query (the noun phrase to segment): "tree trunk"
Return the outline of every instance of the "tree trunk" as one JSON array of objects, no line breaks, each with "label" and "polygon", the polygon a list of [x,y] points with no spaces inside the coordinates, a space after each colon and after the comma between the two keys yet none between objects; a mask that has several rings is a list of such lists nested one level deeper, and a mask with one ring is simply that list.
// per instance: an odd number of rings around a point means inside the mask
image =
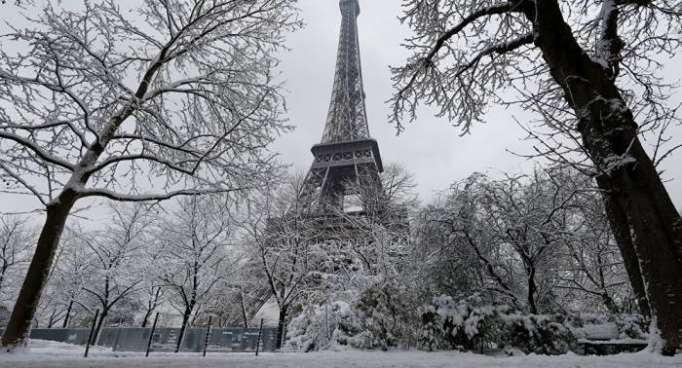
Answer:
[{"label": "tree trunk", "polygon": [[535,295],[537,292],[537,286],[535,281],[535,277],[536,271],[534,267],[531,267],[528,276],[527,280],[528,284],[528,294],[527,298],[529,309],[531,314],[538,314],[537,305],[535,299]]},{"label": "tree trunk", "polygon": [[[636,253],[627,218],[620,207],[611,198],[611,196],[604,194],[603,198],[609,222],[624,262],[624,264],[640,313],[649,321],[651,317],[651,314],[642,276],[640,264]],[[609,192],[609,185],[599,178],[597,180],[599,187],[607,193]]]},{"label": "tree trunk", "polygon": [[623,169],[608,178],[610,189],[608,195],[627,216],[628,227],[633,235],[634,247],[642,269],[648,297],[651,304],[652,315],[665,342],[663,352],[667,355],[673,355],[682,340],[682,278],[682,263],[677,254],[677,247],[682,237],[678,224],[682,224],[679,214],[670,217],[669,209],[674,207],[658,176],[652,163],[637,141],[635,141],[631,152],[638,165]]},{"label": "tree trunk", "polygon": [[66,313],[63,323],[62,328],[68,328],[68,325],[72,309],[74,302],[72,298],[69,302]]},{"label": "tree trunk", "polygon": [[602,300],[604,304],[611,314],[620,314],[621,312],[620,308],[618,306],[611,296],[605,291],[601,295]]},{"label": "tree trunk", "polygon": [[194,311],[192,316],[191,317],[191,321],[190,325],[194,326],[197,325],[197,320],[200,316],[201,310],[201,305],[199,305],[199,307]]},{"label": "tree trunk", "polygon": [[554,79],[564,89],[564,97],[579,118],[578,130],[582,137],[583,142],[597,168],[601,170],[599,181],[602,188],[606,190],[607,201],[624,215],[640,265],[647,295],[650,303],[652,317],[664,341],[663,354],[673,356],[682,339],[682,247],[682,220],[659,177],[654,165],[641,145],[637,135],[637,126],[631,111],[605,68],[591,59],[574,38],[571,29],[566,23],[556,0],[542,0],[524,6],[523,10],[534,25],[536,36],[534,42],[540,49]]},{"label": "tree trunk", "polygon": [[47,328],[52,328],[52,327],[57,321],[57,317],[56,319],[57,313],[56,309],[51,312],[47,325]]},{"label": "tree trunk", "polygon": [[3,259],[3,264],[1,268],[0,266],[0,292],[2,291],[4,283],[5,275],[8,268],[7,262]]},{"label": "tree trunk", "polygon": [[182,340],[183,342],[185,332],[189,321],[192,310],[192,309],[187,308],[184,313],[181,328],[178,337],[175,350],[175,354],[179,352],[182,345]]},{"label": "tree trunk", "polygon": [[156,308],[160,294],[161,289],[159,288],[158,287],[151,302],[149,303],[148,308],[144,316],[143,321],[141,325],[142,328],[145,328],[148,323],[149,319],[153,312]]},{"label": "tree trunk", "polygon": [[10,349],[18,345],[23,344],[30,331],[32,321],[38,306],[39,300],[50,271],[68,215],[74,204],[76,199],[75,193],[71,191],[64,191],[59,197],[48,205],[45,222],[40,234],[35,252],[26,275],[6,329],[2,337],[2,346]]},{"label": "tree trunk", "polygon": [[283,343],[286,325],[286,321],[288,308],[288,305],[284,305],[286,306],[281,307],[279,313],[278,328],[277,333],[276,348],[277,350],[281,349]]},{"label": "tree trunk", "polygon": [[248,327],[248,320],[246,307],[244,299],[244,296],[242,291],[240,291],[240,303],[242,315],[243,322],[243,326],[246,330]]},{"label": "tree trunk", "polygon": [[153,312],[151,309],[148,309],[144,316],[141,326],[142,328],[146,328],[147,324],[148,324],[149,320],[150,317]]},{"label": "tree trunk", "polygon": [[101,315],[100,313],[99,319],[96,325],[95,331],[94,331],[91,343],[92,345],[96,345],[99,341],[99,339],[104,322],[106,317],[108,316],[109,308],[105,307],[103,307]]}]

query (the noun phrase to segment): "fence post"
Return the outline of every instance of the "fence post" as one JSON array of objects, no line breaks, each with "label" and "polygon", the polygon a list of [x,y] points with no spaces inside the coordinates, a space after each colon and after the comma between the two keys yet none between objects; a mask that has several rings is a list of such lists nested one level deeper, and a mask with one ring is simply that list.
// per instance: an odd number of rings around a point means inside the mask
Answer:
[{"label": "fence post", "polygon": [[209,316],[208,324],[206,332],[204,344],[203,349],[203,357],[205,357],[207,352],[207,348],[209,341],[211,331],[212,317],[213,316]]},{"label": "fence post", "polygon": [[260,320],[260,325],[257,340],[255,354],[257,356],[259,355],[259,351],[262,333],[263,325],[263,319]]},{"label": "fence post", "polygon": [[99,314],[99,309],[97,309],[92,323],[88,338],[84,355],[84,359],[88,357],[89,350],[91,342]]},{"label": "fence post", "polygon": [[158,311],[155,316],[151,330],[146,349],[146,352],[145,357],[149,356],[151,346],[153,338],[156,328],[159,315]]}]

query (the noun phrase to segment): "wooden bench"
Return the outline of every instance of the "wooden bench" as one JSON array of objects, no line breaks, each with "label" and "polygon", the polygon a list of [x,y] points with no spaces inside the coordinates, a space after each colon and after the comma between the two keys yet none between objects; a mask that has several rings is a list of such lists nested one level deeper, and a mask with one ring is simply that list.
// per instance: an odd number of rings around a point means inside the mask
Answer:
[{"label": "wooden bench", "polygon": [[612,355],[622,353],[631,353],[638,352],[645,349],[648,345],[647,341],[643,340],[633,339],[609,340],[603,341],[598,340],[580,339],[577,344],[577,349],[576,353],[582,355]]},{"label": "wooden bench", "polygon": [[587,325],[576,330],[579,338],[577,345],[576,353],[583,355],[609,355],[630,352],[637,352],[646,348],[648,344],[645,340],[628,338],[624,339],[620,338],[618,328],[614,323],[608,323],[604,324]]}]

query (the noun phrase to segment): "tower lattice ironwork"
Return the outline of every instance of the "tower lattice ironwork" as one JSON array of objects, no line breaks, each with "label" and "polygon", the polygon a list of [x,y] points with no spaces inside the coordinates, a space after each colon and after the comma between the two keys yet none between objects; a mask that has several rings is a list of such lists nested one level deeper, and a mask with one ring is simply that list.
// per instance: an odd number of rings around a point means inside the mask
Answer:
[{"label": "tower lattice ironwork", "polygon": [[[313,146],[311,150],[314,156],[314,161],[307,175],[304,196],[311,201],[317,213],[331,213],[348,205],[349,196],[358,194],[357,188],[373,186],[372,192],[381,193],[379,175],[383,170],[382,162],[377,142],[370,137],[366,109],[359,44],[357,19],[360,13],[359,0],[340,0],[340,7],[342,18],[334,82],[326,123],[320,143]],[[348,183],[357,183],[353,187]]]},{"label": "tower lattice ironwork", "polygon": [[[375,240],[365,231],[359,231],[357,223],[367,220],[384,223],[384,193],[379,174],[384,170],[377,142],[370,136],[367,117],[363,84],[357,21],[360,11],[358,0],[339,0],[342,18],[335,74],[330,105],[321,141],[311,148],[314,158],[295,207],[289,209],[288,215],[268,219],[267,242],[272,247],[286,246],[290,247],[292,242],[306,244],[304,248],[311,244],[332,241],[354,242],[354,252],[363,247],[371,248]],[[306,262],[311,262],[311,266],[326,273],[338,272],[339,268],[326,262],[314,262],[305,252]],[[335,256],[338,263],[348,265],[355,262],[353,252],[348,252],[345,259],[339,255]],[[364,254],[365,262],[374,262],[377,253],[368,248]],[[354,208],[346,209],[348,197],[353,199]],[[260,306],[272,295],[266,292],[267,297],[260,300]],[[341,212],[350,216],[338,216]]]}]

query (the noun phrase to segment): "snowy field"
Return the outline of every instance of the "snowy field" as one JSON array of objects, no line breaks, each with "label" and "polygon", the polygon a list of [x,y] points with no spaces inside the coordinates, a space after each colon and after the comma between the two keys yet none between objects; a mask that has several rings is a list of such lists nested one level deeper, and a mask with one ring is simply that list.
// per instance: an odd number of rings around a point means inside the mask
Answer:
[{"label": "snowy field", "polygon": [[257,357],[252,354],[210,354],[204,359],[198,354],[157,354],[149,358],[137,353],[113,353],[104,349],[95,349],[87,360],[82,358],[83,347],[35,341],[30,353],[0,354],[0,367],[5,368],[128,368],[253,368],[434,368],[590,368],[677,368],[682,367],[682,356],[671,358],[656,356],[647,353],[627,354],[605,357],[587,357],[572,355],[556,357],[535,356],[519,357],[490,357],[464,353],[382,352],[333,352],[302,354],[288,353],[267,353]]}]

